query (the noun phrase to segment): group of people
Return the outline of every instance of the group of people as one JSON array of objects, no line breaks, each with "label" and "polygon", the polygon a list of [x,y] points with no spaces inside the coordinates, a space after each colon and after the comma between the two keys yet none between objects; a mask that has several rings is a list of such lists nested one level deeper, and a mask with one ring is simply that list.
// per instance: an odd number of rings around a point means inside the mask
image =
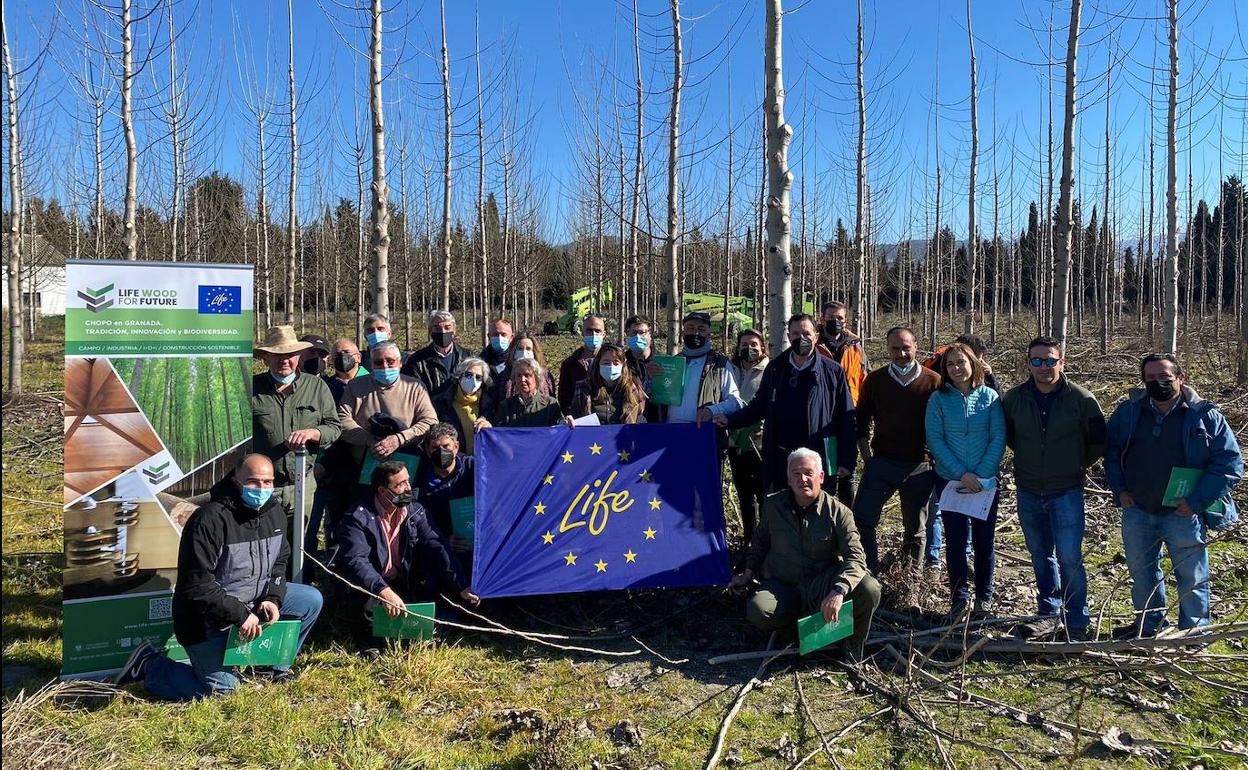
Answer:
[{"label": "group of people", "polygon": [[[1163,543],[1172,562],[1179,593],[1178,627],[1191,628],[1210,622],[1207,532],[1236,520],[1230,489],[1243,475],[1243,459],[1234,434],[1215,405],[1196,395],[1175,355],[1151,354],[1139,364],[1142,385],[1106,419],[1094,395],[1066,377],[1062,344],[1040,336],[1027,347],[1027,379],[1002,394],[978,337],[962,336],[922,364],[913,331],[897,326],[886,333],[888,364],[871,369],[860,338],[847,329],[848,307],[832,301],[818,317],[796,314],[787,324],[787,349],[772,358],[762,333],[744,329],[727,355],[714,349],[709,315],[689,312],[681,326],[685,377],[678,398],[652,399],[658,365],[650,319],[633,315],[622,330],[623,345],[608,341],[605,318],[585,317],[582,343],[551,374],[539,340],[502,318],[490,324],[485,348],[476,356],[460,345],[455,316],[438,310],[428,318],[429,345],[409,354],[395,343],[386,317],[369,315],[361,331],[367,347],[274,326],[254,351],[267,368],[253,379],[253,450],[183,530],[174,600],[175,630],[191,661],[177,664],[148,645],[134,651],[119,680],[143,679],[157,695],[179,699],[230,691],[238,678],[221,664],[225,635],[233,625],[245,636],[278,617],[299,617],[308,631],[322,607],[315,588],[285,582],[291,543],[281,533],[282,512],[290,517],[296,481],[315,488],[304,550],[329,556],[336,571],[371,597],[359,603],[361,625],[377,605],[396,617],[410,601],[446,596],[477,604],[469,584],[473,540],[457,523],[456,511],[474,496],[474,438],[482,429],[571,426],[591,414],[602,425],[681,421],[716,431],[719,462],[728,459],[746,539],[730,589],[750,593],[745,616],[763,630],[791,628],[799,616],[820,611],[830,623],[851,600],[855,625],[848,652],[859,654],[881,597],[878,529],[888,501],[898,495],[903,536],[896,563],[905,574],[938,564],[943,541],[953,616],[991,614],[1001,467],[1007,445],[1013,451],[1018,513],[1035,572],[1039,620],[1016,629],[1021,637],[1091,638],[1083,552],[1085,476],[1102,457],[1113,504],[1122,508],[1122,533],[1136,614],[1121,636],[1152,636],[1165,626],[1166,595],[1161,563]],[[976,517],[937,503],[954,492],[990,501]],[[1170,500],[1165,489],[1175,468],[1197,473],[1190,493]],[[317,457],[310,474],[299,480],[299,449]],[[854,476],[860,455],[864,465],[855,489]]]}]

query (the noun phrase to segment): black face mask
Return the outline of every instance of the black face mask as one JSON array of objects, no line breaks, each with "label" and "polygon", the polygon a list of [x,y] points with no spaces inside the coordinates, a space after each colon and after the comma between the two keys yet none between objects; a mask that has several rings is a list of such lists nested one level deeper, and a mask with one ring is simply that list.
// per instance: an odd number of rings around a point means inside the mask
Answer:
[{"label": "black face mask", "polygon": [[450,448],[440,448],[431,458],[436,467],[442,470],[445,470],[451,467],[455,459],[455,454]]},{"label": "black face mask", "polygon": [[746,348],[741,351],[741,355],[742,359],[748,362],[753,363],[758,361],[761,355],[759,350],[752,348]]},{"label": "black face mask", "polygon": [[356,369],[357,363],[355,358],[349,351],[341,351],[335,354],[333,362],[335,370],[341,373],[346,373]]},{"label": "black face mask", "polygon": [[839,319],[830,319],[825,322],[823,329],[825,336],[834,339],[840,336],[844,329],[844,323]]},{"label": "black face mask", "polygon": [[798,356],[803,357],[809,356],[813,349],[813,342],[805,337],[800,337],[792,341],[792,347],[794,351]]},{"label": "black face mask", "polygon": [[409,505],[413,499],[412,491],[404,491],[406,492],[396,493],[390,492],[391,501],[394,506],[399,507],[403,507]]},{"label": "black face mask", "polygon": [[1149,396],[1155,400],[1161,402],[1166,402],[1172,399],[1176,393],[1176,387],[1174,381],[1147,381],[1144,385]]},{"label": "black face mask", "polygon": [[304,372],[315,375],[320,375],[324,373],[325,369],[325,361],[318,356],[318,357],[308,359],[302,362],[300,367]]},{"label": "black face mask", "polygon": [[431,339],[439,348],[446,348],[452,345],[454,338],[454,332],[436,331],[431,333]]},{"label": "black face mask", "polygon": [[684,345],[687,349],[694,350],[700,349],[705,345],[707,341],[706,337],[700,334],[686,334],[683,338]]}]

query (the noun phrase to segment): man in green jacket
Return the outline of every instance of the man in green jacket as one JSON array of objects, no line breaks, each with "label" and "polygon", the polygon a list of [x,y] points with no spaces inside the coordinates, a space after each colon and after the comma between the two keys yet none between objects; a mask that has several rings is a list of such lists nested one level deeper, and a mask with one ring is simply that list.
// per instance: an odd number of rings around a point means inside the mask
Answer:
[{"label": "man in green jacket", "polygon": [[1084,640],[1090,636],[1086,573],[1082,552],[1085,518],[1083,490],[1086,470],[1103,456],[1107,441],[1106,422],[1099,403],[1090,392],[1068,380],[1063,373],[1064,362],[1059,341],[1041,336],[1030,343],[1028,353],[1029,379],[1007,392],[1003,398],[1008,446],[1013,450],[1019,518],[1037,579],[1039,620],[1019,627],[1015,634],[1027,638],[1057,635],[1063,627],[1071,640]]},{"label": "man in green jacket", "polygon": [[787,466],[789,489],[767,496],[760,521],[752,536],[744,571],[731,580],[730,589],[742,592],[758,576],[762,584],[748,600],[746,615],[751,623],[764,630],[792,629],[801,616],[820,611],[828,623],[836,620],[845,601],[853,600],[854,631],[848,645],[851,658],[859,656],[870,629],[872,616],[880,602],[880,585],[869,572],[851,510],[822,490],[825,478],[822,456],[810,449],[800,448],[789,454]]},{"label": "man in green jacket", "polygon": [[[316,451],[325,448],[338,438],[341,432],[336,405],[328,387],[320,377],[299,370],[301,353],[312,345],[297,339],[292,326],[276,326],[267,330],[265,342],[254,349],[254,354],[265,362],[268,371],[253,376],[251,404],[253,415],[253,451],[268,457],[274,465],[274,493],[289,517],[293,515],[296,474],[296,450],[305,449],[312,455],[306,467],[312,469]],[[307,476],[309,501],[316,488],[314,478],[309,472]]]}]

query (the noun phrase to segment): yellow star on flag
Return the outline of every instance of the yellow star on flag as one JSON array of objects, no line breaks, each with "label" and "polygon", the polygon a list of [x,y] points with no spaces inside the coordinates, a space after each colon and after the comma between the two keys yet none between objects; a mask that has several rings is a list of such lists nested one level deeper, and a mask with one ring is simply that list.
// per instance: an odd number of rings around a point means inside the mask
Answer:
[{"label": "yellow star on flag", "polygon": [[544,476],[543,481],[544,485],[549,485],[553,484],[554,476],[549,474]]},{"label": "yellow star on flag", "polygon": [[643,533],[647,540],[655,540],[656,531],[648,527]]},{"label": "yellow star on flag", "polygon": [[565,451],[561,457],[562,457],[564,463],[571,463],[573,459],[573,455],[569,452]]},{"label": "yellow star on flag", "polygon": [[554,536],[550,531],[547,531],[542,537],[544,544],[553,544]]},{"label": "yellow star on flag", "polygon": [[600,558],[600,560],[594,564],[597,569],[596,572],[605,572],[607,567],[607,563]]},{"label": "yellow star on flag", "polygon": [[596,455],[601,455],[602,446],[601,446],[596,443],[590,446],[591,454]]},{"label": "yellow star on flag", "polygon": [[564,558],[567,566],[575,565],[577,560],[577,556],[570,551]]},{"label": "yellow star on flag", "polygon": [[649,482],[652,480],[652,476],[648,470],[643,470],[639,476],[641,481],[645,482]]},{"label": "yellow star on flag", "polygon": [[661,507],[661,502],[658,498],[654,498],[649,501],[650,509],[653,510],[659,510]]},{"label": "yellow star on flag", "polygon": [[534,506],[536,514],[541,515],[545,513],[546,506],[540,502]]},{"label": "yellow star on flag", "polygon": [[618,454],[619,460],[624,463],[630,459],[630,455],[628,451],[621,450]]},{"label": "yellow star on flag", "polygon": [[635,563],[637,554],[631,551],[631,549],[625,553],[624,556],[626,559],[626,563]]}]

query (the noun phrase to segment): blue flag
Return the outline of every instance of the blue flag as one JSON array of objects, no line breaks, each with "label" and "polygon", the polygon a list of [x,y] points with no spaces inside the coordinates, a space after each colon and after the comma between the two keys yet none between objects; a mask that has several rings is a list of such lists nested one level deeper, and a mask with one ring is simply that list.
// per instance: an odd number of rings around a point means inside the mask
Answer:
[{"label": "blue flag", "polygon": [[480,597],[493,597],[638,588],[721,585],[730,579],[714,429],[687,424],[645,424],[628,426],[485,430],[476,437],[476,535],[472,587]]}]

